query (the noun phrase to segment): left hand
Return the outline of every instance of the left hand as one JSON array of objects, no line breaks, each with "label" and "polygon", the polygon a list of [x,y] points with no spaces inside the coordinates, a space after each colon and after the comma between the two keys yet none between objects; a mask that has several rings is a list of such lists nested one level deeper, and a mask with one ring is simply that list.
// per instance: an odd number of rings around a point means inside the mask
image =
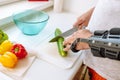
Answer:
[{"label": "left hand", "polygon": [[[72,43],[78,38],[88,38],[92,36],[92,34],[89,30],[85,29],[81,29],[79,30],[76,32],[75,32],[70,36],[66,39],[64,40],[63,45],[65,46],[64,50],[67,51],[70,49]],[[81,42],[77,44],[76,49],[76,50],[80,50],[89,48],[89,45],[87,43]]]}]

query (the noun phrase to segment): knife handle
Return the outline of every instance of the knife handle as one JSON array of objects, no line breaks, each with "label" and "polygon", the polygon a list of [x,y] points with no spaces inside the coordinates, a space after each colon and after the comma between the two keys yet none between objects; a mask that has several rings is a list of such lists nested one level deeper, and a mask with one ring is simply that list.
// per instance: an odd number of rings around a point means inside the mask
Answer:
[{"label": "knife handle", "polygon": [[77,38],[72,44],[70,48],[73,52],[78,52],[80,50],[76,50],[76,46],[77,44],[80,40],[80,38]]}]

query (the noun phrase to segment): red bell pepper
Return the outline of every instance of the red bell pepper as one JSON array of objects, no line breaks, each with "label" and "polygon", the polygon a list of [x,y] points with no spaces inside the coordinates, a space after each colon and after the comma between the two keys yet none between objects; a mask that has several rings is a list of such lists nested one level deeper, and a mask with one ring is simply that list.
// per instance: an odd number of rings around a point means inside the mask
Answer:
[{"label": "red bell pepper", "polygon": [[11,52],[12,52],[20,59],[25,58],[27,54],[27,52],[23,45],[21,44],[14,44],[12,48],[11,47]]}]

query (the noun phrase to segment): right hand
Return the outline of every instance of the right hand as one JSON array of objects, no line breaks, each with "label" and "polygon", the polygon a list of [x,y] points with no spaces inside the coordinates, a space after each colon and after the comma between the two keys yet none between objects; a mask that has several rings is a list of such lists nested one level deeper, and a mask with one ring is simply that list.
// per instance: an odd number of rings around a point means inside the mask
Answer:
[{"label": "right hand", "polygon": [[88,26],[89,21],[93,12],[94,8],[91,8],[90,10],[83,14],[79,17],[78,18],[74,25],[72,26],[79,28],[77,29],[82,29],[82,27],[87,26]]}]

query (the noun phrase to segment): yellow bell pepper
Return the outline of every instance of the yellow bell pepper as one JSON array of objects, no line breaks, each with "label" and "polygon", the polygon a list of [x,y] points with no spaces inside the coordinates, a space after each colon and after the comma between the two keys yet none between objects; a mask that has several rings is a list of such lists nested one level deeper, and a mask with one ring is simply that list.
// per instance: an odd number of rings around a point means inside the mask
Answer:
[{"label": "yellow bell pepper", "polygon": [[14,53],[10,52],[7,52],[4,54],[8,55],[13,58],[13,59],[16,64],[18,60],[16,55]]},{"label": "yellow bell pepper", "polygon": [[17,59],[16,55],[11,52],[5,52],[4,54],[0,56],[0,61],[3,66],[11,68],[15,67],[16,64],[18,60]]},{"label": "yellow bell pepper", "polygon": [[10,49],[11,49],[13,45],[11,41],[7,40],[6,40],[2,42],[0,46],[0,54],[4,54],[6,51],[10,51]]}]

